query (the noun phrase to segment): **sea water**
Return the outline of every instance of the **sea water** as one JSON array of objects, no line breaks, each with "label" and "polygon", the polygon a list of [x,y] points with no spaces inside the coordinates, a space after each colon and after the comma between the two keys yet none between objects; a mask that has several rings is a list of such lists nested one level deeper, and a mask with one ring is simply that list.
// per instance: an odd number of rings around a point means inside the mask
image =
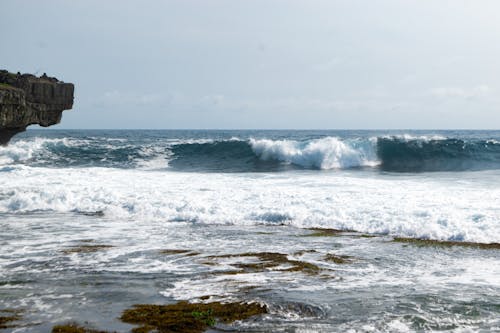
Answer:
[{"label": "sea water", "polygon": [[[392,241],[397,237],[488,243],[500,243],[500,131],[330,131],[30,130],[14,138],[8,147],[0,147],[0,309],[22,309],[24,318],[19,326],[6,332],[47,332],[54,324],[77,321],[101,329],[129,332],[132,327],[119,321],[122,310],[141,303],[170,304],[182,300],[200,302],[210,295],[210,300],[259,302],[269,307],[269,314],[221,328],[250,332],[303,332],[500,331],[500,251],[463,247],[425,247]],[[284,253],[291,259],[312,263],[321,268],[321,274],[314,275],[273,269],[228,275],[218,273],[234,268],[234,262],[223,260],[207,265],[207,257],[252,252]],[[348,231],[333,237],[310,237],[313,227]],[[90,252],[67,251],[82,244],[106,245],[102,250]],[[324,260],[327,253],[351,257],[345,265]],[[192,255],[170,253],[165,249],[190,250]]]}]

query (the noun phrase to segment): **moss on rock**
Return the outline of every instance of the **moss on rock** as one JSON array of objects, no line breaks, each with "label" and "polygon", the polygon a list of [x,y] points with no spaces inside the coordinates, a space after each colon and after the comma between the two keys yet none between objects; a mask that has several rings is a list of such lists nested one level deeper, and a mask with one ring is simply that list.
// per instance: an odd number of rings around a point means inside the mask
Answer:
[{"label": "moss on rock", "polygon": [[394,237],[393,242],[412,244],[419,246],[428,246],[449,247],[453,247],[455,246],[466,247],[484,249],[500,249],[500,243],[481,243],[469,242],[449,241],[445,241],[425,239]]},{"label": "moss on rock", "polygon": [[308,228],[310,229],[307,229],[315,232],[308,234],[302,236],[307,237],[327,237],[338,236],[343,233],[348,231],[341,230],[337,229],[317,228]]},{"label": "moss on rock", "polygon": [[120,318],[123,322],[140,325],[132,331],[135,333],[144,333],[154,331],[165,333],[170,332],[201,333],[203,332],[218,321],[228,324],[238,320],[244,320],[256,315],[267,313],[267,307],[257,303],[222,303],[218,302],[206,303],[191,303],[182,301],[175,304],[167,305],[151,305],[145,304],[135,305],[133,308],[125,310]]},{"label": "moss on rock", "polygon": [[[299,271],[308,274],[316,274],[321,270],[317,265],[299,260],[289,259],[286,254],[270,252],[248,252],[250,253],[232,254],[213,256],[207,257],[211,259],[256,257],[259,261],[257,262],[249,262],[251,263],[240,262],[229,264],[240,269],[236,271],[229,271],[221,272],[221,274],[232,274],[253,273],[267,271],[265,270],[276,268],[274,271],[294,272]],[[282,265],[286,265],[291,266],[286,268],[277,268]]]},{"label": "moss on rock", "polygon": [[16,88],[7,83],[0,83],[0,90],[1,88],[8,89],[14,89]]},{"label": "moss on rock", "polygon": [[107,333],[109,332],[94,329],[78,325],[79,324],[73,323],[68,323],[70,324],[57,325],[53,327],[52,332],[53,333]]}]

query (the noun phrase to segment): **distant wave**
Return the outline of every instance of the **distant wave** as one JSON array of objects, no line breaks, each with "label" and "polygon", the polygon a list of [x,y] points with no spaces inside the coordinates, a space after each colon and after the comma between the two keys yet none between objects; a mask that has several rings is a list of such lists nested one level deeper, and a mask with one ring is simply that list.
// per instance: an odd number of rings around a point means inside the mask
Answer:
[{"label": "distant wave", "polygon": [[75,139],[71,138],[56,139],[40,138],[16,141],[7,147],[0,147],[0,166],[10,166],[18,164],[41,167],[94,167],[133,168],[153,170],[199,171],[216,172],[271,172],[298,169],[310,169],[315,170],[373,168],[393,172],[453,171],[500,169],[500,142],[494,140],[433,137],[415,137],[407,135],[400,136],[360,137],[348,138],[326,137],[303,140],[282,139],[278,140],[255,138],[245,139],[233,138],[225,140],[199,139],[145,141],[92,137]]},{"label": "distant wave", "polygon": [[380,166],[383,170],[399,172],[446,171],[480,170],[500,168],[500,142],[493,140],[469,140],[453,138],[417,138],[395,137],[382,137],[377,139],[377,153],[378,157],[381,162]]}]

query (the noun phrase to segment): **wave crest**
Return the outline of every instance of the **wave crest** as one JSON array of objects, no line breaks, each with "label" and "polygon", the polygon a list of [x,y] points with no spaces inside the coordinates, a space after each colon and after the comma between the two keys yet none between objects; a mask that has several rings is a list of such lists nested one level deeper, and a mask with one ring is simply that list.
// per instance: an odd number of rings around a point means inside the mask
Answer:
[{"label": "wave crest", "polygon": [[[464,171],[469,170],[488,170],[500,168],[500,141],[493,138],[459,138],[436,136],[414,136],[406,135],[367,137],[362,136],[343,138],[330,136],[298,140],[284,139],[254,138],[245,139],[233,137],[226,139],[200,138],[196,139],[184,138],[173,139],[160,137],[153,140],[141,137],[135,139],[100,137],[34,138],[15,141],[6,147],[0,147],[0,166],[10,167],[23,165],[34,167],[64,168],[69,167],[100,167],[128,169],[219,172],[273,172],[299,169],[328,170],[335,169],[372,168],[392,172]],[[1,169],[5,173],[8,169]]]},{"label": "wave crest", "polygon": [[301,142],[286,140],[278,140],[276,141],[265,139],[258,140],[254,139],[250,139],[250,145],[257,156],[264,160],[276,160],[301,166],[306,168],[329,169],[339,169],[369,166],[374,166],[378,164],[374,147],[371,142],[366,143],[363,145],[352,145],[337,138],[333,137],[327,137],[305,142]]}]

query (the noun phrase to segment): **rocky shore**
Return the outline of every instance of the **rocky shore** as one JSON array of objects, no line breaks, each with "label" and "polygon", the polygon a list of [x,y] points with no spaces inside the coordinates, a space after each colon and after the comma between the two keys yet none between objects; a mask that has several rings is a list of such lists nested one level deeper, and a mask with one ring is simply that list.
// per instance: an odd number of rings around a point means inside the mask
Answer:
[{"label": "rocky shore", "polygon": [[27,126],[37,124],[43,127],[46,127],[57,124],[61,121],[62,111],[72,109],[74,97],[74,85],[71,83],[65,83],[53,77],[48,77],[45,73],[39,77],[29,74],[14,74],[4,70],[0,70],[0,145],[6,145],[12,137],[18,133],[26,130]]}]

